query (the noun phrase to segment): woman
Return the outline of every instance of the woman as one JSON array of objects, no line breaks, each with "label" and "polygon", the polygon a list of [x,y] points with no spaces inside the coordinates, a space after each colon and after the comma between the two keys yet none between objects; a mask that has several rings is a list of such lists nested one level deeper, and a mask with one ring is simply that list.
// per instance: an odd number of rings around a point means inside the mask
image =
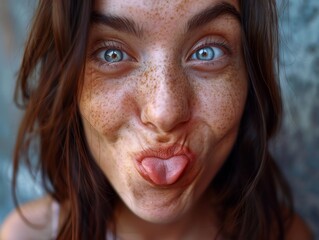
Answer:
[{"label": "woman", "polygon": [[65,1],[40,1],[19,74],[17,88],[26,109],[17,140],[14,159],[14,174],[13,189],[20,162],[26,162],[32,169],[29,151],[38,145],[38,164],[48,196],[17,208],[6,221],[2,229],[3,239],[215,239],[311,239],[311,234],[300,218],[294,214],[289,188],[268,151],[268,141],[275,134],[281,118],[281,99],[276,80],[278,61],[277,17],[275,1],[207,0],[146,1],[128,0]]}]

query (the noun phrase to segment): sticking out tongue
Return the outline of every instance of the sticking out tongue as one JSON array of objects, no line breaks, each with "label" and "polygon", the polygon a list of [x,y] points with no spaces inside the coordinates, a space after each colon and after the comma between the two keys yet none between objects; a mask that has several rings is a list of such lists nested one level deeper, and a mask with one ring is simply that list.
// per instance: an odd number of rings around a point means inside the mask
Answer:
[{"label": "sticking out tongue", "polygon": [[143,159],[141,163],[146,173],[153,183],[157,184],[158,185],[167,185],[172,184],[178,180],[182,173],[186,168],[188,162],[188,158],[185,156],[181,155],[179,156],[175,156],[168,159],[162,159],[153,157],[145,158]]}]

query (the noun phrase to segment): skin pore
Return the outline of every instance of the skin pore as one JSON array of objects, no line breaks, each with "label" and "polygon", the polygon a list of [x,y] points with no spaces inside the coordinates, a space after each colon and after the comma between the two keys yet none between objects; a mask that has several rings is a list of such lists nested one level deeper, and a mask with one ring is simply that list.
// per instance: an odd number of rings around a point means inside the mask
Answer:
[{"label": "skin pore", "polygon": [[[218,227],[210,201],[213,196],[206,192],[208,186],[226,159],[231,150],[236,138],[247,95],[247,77],[241,47],[240,23],[237,17],[238,5],[236,1],[194,1],[181,0],[175,1],[121,1],[112,0],[108,1],[97,1],[94,10],[89,40],[84,82],[79,104],[87,140],[92,154],[121,199],[116,210],[115,219],[116,233],[121,237],[129,236],[138,239],[147,239],[152,236],[160,236],[166,239],[194,239],[194,236],[210,237],[217,233]],[[166,159],[181,152],[183,160],[187,154],[186,166],[171,184],[158,184],[151,180],[153,176],[143,176],[138,158],[150,153],[158,156],[167,155]],[[172,169],[182,169],[175,164]],[[157,174],[157,170],[151,170]]]}]

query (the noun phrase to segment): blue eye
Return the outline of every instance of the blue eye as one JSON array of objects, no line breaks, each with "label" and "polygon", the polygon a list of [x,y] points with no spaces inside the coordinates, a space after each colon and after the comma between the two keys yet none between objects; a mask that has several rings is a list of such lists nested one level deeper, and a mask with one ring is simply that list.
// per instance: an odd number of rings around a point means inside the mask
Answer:
[{"label": "blue eye", "polygon": [[116,48],[110,48],[108,49],[99,51],[97,55],[98,59],[99,59],[102,61],[110,64],[111,63],[115,63],[120,62],[124,60],[128,60],[130,58],[126,52]]},{"label": "blue eye", "polygon": [[223,51],[220,49],[216,47],[212,47],[209,46],[198,49],[195,53],[194,52],[191,56],[192,61],[193,60],[208,61],[214,60],[214,59],[222,56],[223,55]]},{"label": "blue eye", "polygon": [[118,62],[123,60],[123,55],[124,55],[122,51],[117,49],[110,49],[102,52],[104,52],[103,60],[104,58],[105,60],[106,61],[110,63]]}]

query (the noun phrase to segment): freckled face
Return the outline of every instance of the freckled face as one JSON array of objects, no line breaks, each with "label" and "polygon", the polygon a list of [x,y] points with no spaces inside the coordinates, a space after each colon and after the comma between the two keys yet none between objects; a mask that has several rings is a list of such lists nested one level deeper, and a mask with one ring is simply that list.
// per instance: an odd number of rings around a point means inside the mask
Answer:
[{"label": "freckled face", "polygon": [[[231,151],[236,138],[245,103],[247,92],[247,78],[241,48],[240,23],[234,14],[224,10],[219,1],[192,0],[159,1],[137,0],[101,0],[96,2],[89,39],[84,84],[79,104],[86,136],[91,151],[96,161],[127,207],[136,215],[145,220],[153,222],[170,222],[182,217],[185,213],[195,209],[199,200]],[[160,149],[165,152],[173,146],[181,149],[191,155],[181,173],[175,180],[163,185],[155,184],[140,173],[137,159],[150,149]],[[217,16],[212,13],[215,7],[222,8],[224,13]],[[237,1],[223,1],[237,9]]]}]

